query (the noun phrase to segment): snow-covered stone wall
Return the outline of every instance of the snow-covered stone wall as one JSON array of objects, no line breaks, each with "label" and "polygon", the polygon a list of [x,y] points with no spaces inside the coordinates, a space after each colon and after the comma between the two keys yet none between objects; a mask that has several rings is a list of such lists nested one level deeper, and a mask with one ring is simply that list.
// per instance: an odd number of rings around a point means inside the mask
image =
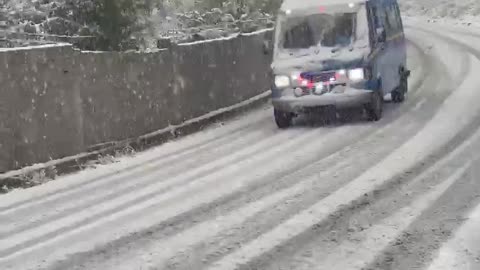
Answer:
[{"label": "snow-covered stone wall", "polygon": [[178,46],[169,49],[148,53],[80,52],[67,45],[0,50],[0,127],[0,172],[75,154],[86,151],[94,145],[132,138],[176,124],[240,102],[262,93],[270,87],[269,71],[270,58],[261,51],[265,33]]}]

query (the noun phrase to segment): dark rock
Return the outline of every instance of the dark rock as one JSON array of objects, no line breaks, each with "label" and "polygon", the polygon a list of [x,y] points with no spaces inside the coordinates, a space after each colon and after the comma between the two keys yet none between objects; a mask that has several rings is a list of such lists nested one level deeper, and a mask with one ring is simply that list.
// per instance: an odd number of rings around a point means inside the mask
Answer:
[{"label": "dark rock", "polygon": [[170,48],[172,45],[171,39],[167,38],[161,38],[157,40],[157,48],[160,49]]},{"label": "dark rock", "polygon": [[247,18],[251,20],[257,20],[265,17],[263,15],[262,13],[258,11],[254,11],[254,12],[248,14]]},{"label": "dark rock", "polygon": [[56,7],[52,7],[52,15],[50,15],[54,17],[67,18],[69,14],[69,10],[65,6],[57,5]]},{"label": "dark rock", "polygon": [[255,23],[256,22],[246,21],[240,21],[238,25],[239,29],[240,27],[241,32],[246,33],[250,33],[259,30],[260,26]]},{"label": "dark rock", "polygon": [[30,24],[26,24],[24,27],[23,31],[26,33],[36,34],[37,33],[37,29],[36,29],[35,25]]},{"label": "dark rock", "polygon": [[235,17],[234,19],[233,15],[229,14],[224,14],[221,19],[222,22],[227,22],[225,23],[233,22],[235,21]]},{"label": "dark rock", "polygon": [[219,8],[214,8],[210,11],[216,14],[220,14],[219,15],[223,14],[223,11]]},{"label": "dark rock", "polygon": [[78,35],[81,36],[90,36],[92,35],[92,31],[87,27],[83,27],[78,31]]},{"label": "dark rock", "polygon": [[205,39],[205,40],[214,39],[220,38],[224,36],[224,31],[220,29],[205,29],[207,30],[202,30],[201,32],[197,33]]},{"label": "dark rock", "polygon": [[205,40],[205,37],[204,37],[198,33],[196,33],[192,35],[191,38],[191,39],[182,40],[182,44],[184,42],[197,41],[201,41]]},{"label": "dark rock", "polygon": [[40,1],[36,0],[34,0],[32,3],[35,9],[39,10],[41,8],[42,4]]},{"label": "dark rock", "polygon": [[44,13],[44,12],[36,10],[28,10],[30,11],[23,12],[22,15],[22,19],[27,21],[31,21],[35,23],[35,24],[39,24],[47,20],[47,14]]},{"label": "dark rock", "polygon": [[222,15],[222,14],[212,12],[208,12],[203,15],[203,18],[207,24],[214,25],[219,23],[220,21],[221,23]]},{"label": "dark rock", "polygon": [[16,11],[10,11],[8,14],[9,21],[10,20],[20,20],[22,17],[20,12]]},{"label": "dark rock", "polygon": [[49,19],[47,22],[43,23],[43,26],[48,33],[58,35],[73,35],[77,33],[79,31],[80,27],[77,23],[61,18],[57,17],[58,18]]},{"label": "dark rock", "polygon": [[133,38],[131,38],[121,44],[121,49],[125,51],[134,50],[134,51],[138,51],[140,48],[140,43],[137,39]]}]

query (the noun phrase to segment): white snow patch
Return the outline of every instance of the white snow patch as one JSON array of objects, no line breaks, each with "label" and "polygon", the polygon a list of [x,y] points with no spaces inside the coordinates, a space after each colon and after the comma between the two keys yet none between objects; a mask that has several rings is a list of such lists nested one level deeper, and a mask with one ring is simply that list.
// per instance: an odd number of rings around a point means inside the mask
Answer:
[{"label": "white snow patch", "polygon": [[405,15],[414,16],[427,16],[433,18],[446,18],[459,19],[464,18],[470,16],[475,16],[480,15],[480,4],[478,0],[400,0],[400,4],[403,12]]},{"label": "white snow patch", "polygon": [[273,31],[273,28],[267,28],[265,29],[264,29],[256,31],[249,33],[235,33],[230,35],[226,37],[217,38],[215,39],[203,40],[191,42],[178,44],[178,46],[190,46],[200,44],[215,42],[220,41],[231,40],[236,38],[240,36],[253,36],[265,33],[266,32]]},{"label": "white snow patch", "polygon": [[[314,225],[324,221],[342,205],[348,204],[386,183],[396,175],[419,163],[436,149],[444,145],[456,135],[458,131],[464,128],[479,113],[476,100],[480,99],[480,94],[476,88],[480,81],[476,73],[471,72],[468,78],[444,103],[435,117],[414,137],[373,168],[369,170],[353,181],[310,208],[303,211],[267,233],[245,245],[239,250],[227,256],[216,264],[214,269],[234,269],[249,262],[253,259],[309,229]],[[480,69],[480,63],[472,58],[472,71]],[[431,140],[431,134],[436,134],[435,140]]]},{"label": "white snow patch", "polygon": [[437,256],[431,264],[428,270],[469,270],[480,269],[480,222],[480,205],[475,209],[474,209],[463,226],[455,233],[454,237],[441,247]]},{"label": "white snow patch", "polygon": [[[431,188],[431,190],[414,201],[407,206],[398,210],[379,224],[357,234],[354,241],[348,241],[342,242],[336,249],[328,251],[330,255],[317,264],[327,266],[331,269],[361,269],[367,266],[374,261],[376,257],[396,239],[425,211],[458,180],[462,177],[472,164],[471,161],[455,172],[447,179],[440,184]],[[425,178],[425,173],[413,180],[418,182]],[[427,172],[431,174],[436,171],[431,169]],[[449,160],[453,156],[449,154],[449,158],[444,160]],[[437,171],[439,166],[434,166]]]},{"label": "white snow patch", "polygon": [[[192,182],[180,185],[166,193],[158,193],[142,203],[134,204],[116,213],[109,215],[50,239],[24,249],[14,254],[0,259],[0,264],[12,260],[20,263],[19,259],[26,253],[33,252],[37,254],[42,253],[43,261],[47,264],[59,259],[65,254],[90,250],[94,245],[111,242],[121,236],[144,229],[185,212],[201,204],[209,202],[232,193],[256,181],[261,177],[265,177],[275,169],[283,168],[293,162],[301,163],[317,153],[316,148],[332,138],[345,133],[354,127],[345,127],[332,132],[331,136],[321,136],[322,130],[313,130],[306,132],[302,130],[293,130],[275,135],[271,140],[220,159],[193,170],[189,171],[182,175],[140,190],[134,194],[125,195],[93,208],[84,210],[46,225],[34,228],[26,232],[0,240],[0,246],[7,248],[12,247],[30,240],[34,237],[39,237],[47,232],[68,226],[89,217],[95,213],[100,213],[105,210],[113,209],[119,205],[155,191],[160,191],[163,187],[177,183],[222,164],[224,169],[199,178]],[[314,144],[304,145],[294,150],[302,153],[301,158],[293,156],[279,159],[273,159],[300,142],[307,140]],[[59,253],[43,254],[49,245],[66,245]],[[236,156],[256,152],[255,156],[235,164],[230,163]],[[93,243],[91,239],[83,241],[85,233],[89,234],[93,228],[100,233]],[[276,160],[268,166],[257,166],[264,160]],[[249,174],[239,174],[240,170],[248,170]],[[158,211],[157,205],[165,205],[162,211]],[[22,261],[22,263],[34,263],[34,261]],[[141,215],[140,219],[131,217]],[[67,247],[66,242],[72,244]]]},{"label": "white snow patch", "polygon": [[352,3],[357,4],[366,2],[366,0],[324,0],[320,1],[316,0],[285,0],[280,8],[285,11],[288,10],[301,9],[316,8],[320,6],[337,5],[344,4],[346,5]]},{"label": "white snow patch", "polygon": [[17,47],[11,48],[0,48],[0,52],[7,52],[22,51],[29,50],[44,49],[49,48],[68,47],[72,47],[72,45],[68,43],[58,43],[54,44],[49,44],[34,46]]}]

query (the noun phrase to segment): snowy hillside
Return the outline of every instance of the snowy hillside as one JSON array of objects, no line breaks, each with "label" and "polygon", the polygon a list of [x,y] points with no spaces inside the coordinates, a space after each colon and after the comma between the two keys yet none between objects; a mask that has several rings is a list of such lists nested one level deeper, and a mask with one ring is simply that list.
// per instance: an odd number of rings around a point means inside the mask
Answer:
[{"label": "snowy hillside", "polygon": [[480,22],[480,0],[400,0],[401,5],[405,16],[412,17],[426,17],[439,20],[458,20],[470,23]]},{"label": "snowy hillside", "polygon": [[[225,3],[220,7],[213,8],[200,6],[194,8],[192,0],[180,0],[183,4],[173,1],[163,1],[155,0],[134,2],[127,11],[117,14],[122,20],[123,26],[113,27],[103,17],[115,17],[115,8],[103,9],[103,5],[96,0],[0,0],[0,47],[7,47],[31,45],[32,40],[58,42],[60,37],[66,39],[59,41],[69,42],[71,36],[82,37],[75,40],[83,40],[86,46],[79,44],[81,48],[94,50],[100,44],[100,49],[109,49],[109,46],[102,46],[101,41],[119,40],[114,47],[125,49],[142,49],[156,47],[158,39],[171,39],[175,42],[186,42],[224,37],[239,32],[247,33],[273,26],[273,16],[253,4],[245,8],[240,9],[232,2]],[[88,42],[93,37],[99,44],[92,44]]]},{"label": "snowy hillside", "polygon": [[[157,39],[172,39],[176,42],[184,42],[222,37],[238,32],[250,32],[274,25],[271,16],[251,9],[246,16],[235,16],[235,9],[231,1],[222,8],[215,8],[211,10],[193,11],[193,0],[178,0],[183,2],[182,8],[179,10],[179,5],[169,5],[170,1],[163,2],[162,9],[154,8],[150,17],[144,18],[147,26],[144,31],[131,34],[133,39],[123,44],[129,48],[157,47]],[[30,45],[34,42],[44,43],[47,39],[52,42],[64,41],[69,43],[69,40],[60,40],[56,38],[46,38],[44,34],[67,36],[92,36],[102,32],[97,25],[85,19],[85,15],[90,13],[83,10],[90,10],[93,0],[87,1],[75,0],[83,4],[78,6],[74,1],[56,0],[0,0],[0,47],[6,47]],[[456,23],[473,24],[480,26],[480,0],[400,0],[404,16],[425,19],[445,20]],[[4,31],[18,33],[5,35]],[[32,37],[36,38],[32,41]]]}]

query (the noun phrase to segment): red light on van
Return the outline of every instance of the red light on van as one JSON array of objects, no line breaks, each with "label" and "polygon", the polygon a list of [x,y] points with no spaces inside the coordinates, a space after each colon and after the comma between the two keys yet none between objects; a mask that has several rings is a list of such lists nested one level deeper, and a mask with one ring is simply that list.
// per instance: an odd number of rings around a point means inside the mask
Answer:
[{"label": "red light on van", "polygon": [[323,6],[320,6],[319,9],[320,12],[325,12],[326,10],[327,9]]},{"label": "red light on van", "polygon": [[308,89],[312,89],[314,87],[314,83],[310,80],[306,78],[300,77],[299,76],[298,83],[299,85],[303,87],[307,87]]},{"label": "red light on van", "polygon": [[347,77],[347,71],[343,69],[341,70],[340,70],[336,72],[335,73],[335,77],[334,77],[336,81],[338,81]]}]

